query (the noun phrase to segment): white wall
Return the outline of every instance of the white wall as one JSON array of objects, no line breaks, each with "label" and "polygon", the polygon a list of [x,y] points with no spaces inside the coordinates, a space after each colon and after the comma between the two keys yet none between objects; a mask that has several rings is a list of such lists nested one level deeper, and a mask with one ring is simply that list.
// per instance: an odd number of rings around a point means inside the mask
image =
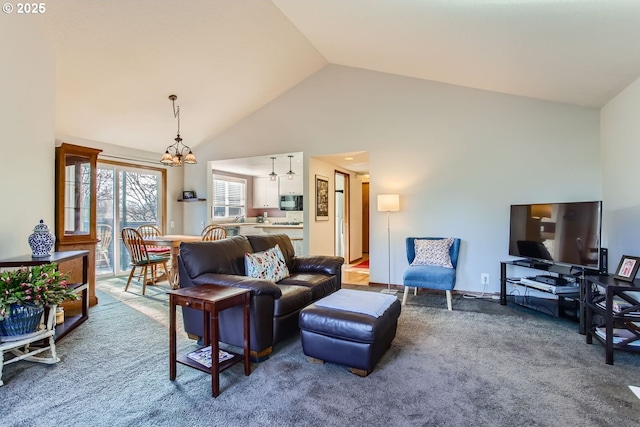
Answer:
[{"label": "white wall", "polygon": [[640,154],[640,122],[639,118],[640,104],[640,79],[638,79],[603,107],[601,111],[601,133],[603,184],[603,245],[609,248],[609,271],[612,272],[617,266],[622,255],[640,256],[640,192],[635,188],[640,179],[640,170],[637,165]]},{"label": "white wall", "polygon": [[[292,151],[304,151],[305,158],[336,153],[365,150],[369,152],[371,201],[381,193],[393,192],[401,194],[401,211],[391,214],[392,236],[391,283],[400,284],[407,264],[404,243],[407,236],[454,236],[463,239],[456,290],[481,291],[480,273],[490,273],[490,292],[499,290],[499,260],[507,259],[509,206],[513,203],[601,200],[601,185],[598,110],[565,105],[334,65],[329,65],[215,139],[197,146],[198,166],[185,170],[185,186],[206,189],[206,161]],[[373,202],[370,213],[370,270],[372,282],[387,283],[386,214],[377,211]],[[310,253],[318,253],[323,242],[318,242],[314,232],[310,237]],[[304,182],[310,191],[313,182]]]},{"label": "white wall", "polygon": [[[349,175],[349,204],[350,216],[349,233],[350,245],[349,260],[345,258],[345,262],[356,260],[362,257],[362,181],[352,172],[317,158],[310,158],[307,169],[308,185],[305,192],[308,205],[305,209],[305,244],[308,244],[308,254],[313,255],[335,255],[335,215],[331,213],[335,211],[335,172],[339,171]],[[316,203],[315,180],[316,174],[328,178],[329,182],[329,220],[316,221],[315,216]]]},{"label": "white wall", "polygon": [[2,152],[7,159],[0,168],[0,198],[2,202],[0,228],[0,259],[30,254],[31,250],[27,241],[35,226],[41,218],[54,231],[54,162],[55,157],[54,138],[55,116],[55,58],[53,49],[29,17],[3,14],[0,27],[0,78],[3,98],[0,104],[0,128],[2,132]]}]

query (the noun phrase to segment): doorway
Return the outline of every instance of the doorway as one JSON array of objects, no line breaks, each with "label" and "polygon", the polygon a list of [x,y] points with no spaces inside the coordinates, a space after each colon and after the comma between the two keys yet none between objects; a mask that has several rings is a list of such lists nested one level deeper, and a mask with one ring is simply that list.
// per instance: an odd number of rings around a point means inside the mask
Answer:
[{"label": "doorway", "polygon": [[335,246],[334,255],[343,257],[347,262],[350,260],[349,251],[349,190],[349,175],[339,171],[335,171],[334,179],[335,199],[335,208],[334,237]]},{"label": "doorway", "polygon": [[368,260],[369,248],[369,240],[370,234],[369,225],[370,221],[369,210],[369,182],[363,182],[362,185],[362,249],[363,255],[366,254]]}]

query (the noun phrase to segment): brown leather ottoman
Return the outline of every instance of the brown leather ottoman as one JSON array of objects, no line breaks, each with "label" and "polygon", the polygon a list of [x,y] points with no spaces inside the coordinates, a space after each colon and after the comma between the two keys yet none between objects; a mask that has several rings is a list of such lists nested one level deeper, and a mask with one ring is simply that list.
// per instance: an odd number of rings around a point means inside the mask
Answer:
[{"label": "brown leather ottoman", "polygon": [[[346,290],[342,289],[302,309],[299,315],[299,322],[303,351],[310,361],[322,363],[325,361],[348,366],[351,372],[361,376],[366,376],[371,373],[377,363],[389,347],[396,334],[397,321],[401,311],[400,301],[394,296],[364,291]],[[333,297],[337,297],[348,303],[335,306],[327,306],[323,303]],[[351,308],[359,311],[349,311],[350,300],[354,303]]]}]

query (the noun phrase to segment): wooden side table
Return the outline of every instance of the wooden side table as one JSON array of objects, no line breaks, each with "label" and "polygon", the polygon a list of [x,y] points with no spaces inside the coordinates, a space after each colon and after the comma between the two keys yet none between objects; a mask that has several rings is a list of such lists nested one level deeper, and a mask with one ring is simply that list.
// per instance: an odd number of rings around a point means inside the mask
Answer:
[{"label": "wooden side table", "polygon": [[[169,291],[170,311],[169,353],[170,357],[170,381],[176,380],[176,366],[177,362],[211,374],[212,378],[212,396],[216,397],[220,394],[219,381],[219,373],[240,361],[244,361],[244,370],[246,376],[250,375],[250,344],[249,323],[250,291],[245,289],[213,285],[201,285]],[[211,345],[212,366],[209,368],[185,356],[177,357],[176,346],[176,309],[177,305],[204,311],[204,347]],[[219,344],[218,339],[218,318],[219,312],[237,305],[244,305],[244,348],[243,355],[231,352],[233,357],[222,362],[218,361]]]}]

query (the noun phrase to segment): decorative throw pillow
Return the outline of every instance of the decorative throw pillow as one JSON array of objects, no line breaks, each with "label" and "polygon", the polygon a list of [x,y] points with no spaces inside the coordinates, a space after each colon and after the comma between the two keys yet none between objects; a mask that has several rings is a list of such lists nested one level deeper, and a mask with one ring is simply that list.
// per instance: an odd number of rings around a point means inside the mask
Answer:
[{"label": "decorative throw pillow", "polygon": [[271,280],[277,282],[284,278],[288,277],[290,274],[285,261],[284,256],[278,244],[274,247],[263,252],[249,253],[245,253],[245,264],[247,276],[255,278]]},{"label": "decorative throw pillow", "polygon": [[415,257],[411,265],[426,265],[439,266],[449,268],[453,268],[450,257],[449,251],[454,239],[452,238],[446,238],[448,239],[433,240],[417,239],[414,241]]}]

